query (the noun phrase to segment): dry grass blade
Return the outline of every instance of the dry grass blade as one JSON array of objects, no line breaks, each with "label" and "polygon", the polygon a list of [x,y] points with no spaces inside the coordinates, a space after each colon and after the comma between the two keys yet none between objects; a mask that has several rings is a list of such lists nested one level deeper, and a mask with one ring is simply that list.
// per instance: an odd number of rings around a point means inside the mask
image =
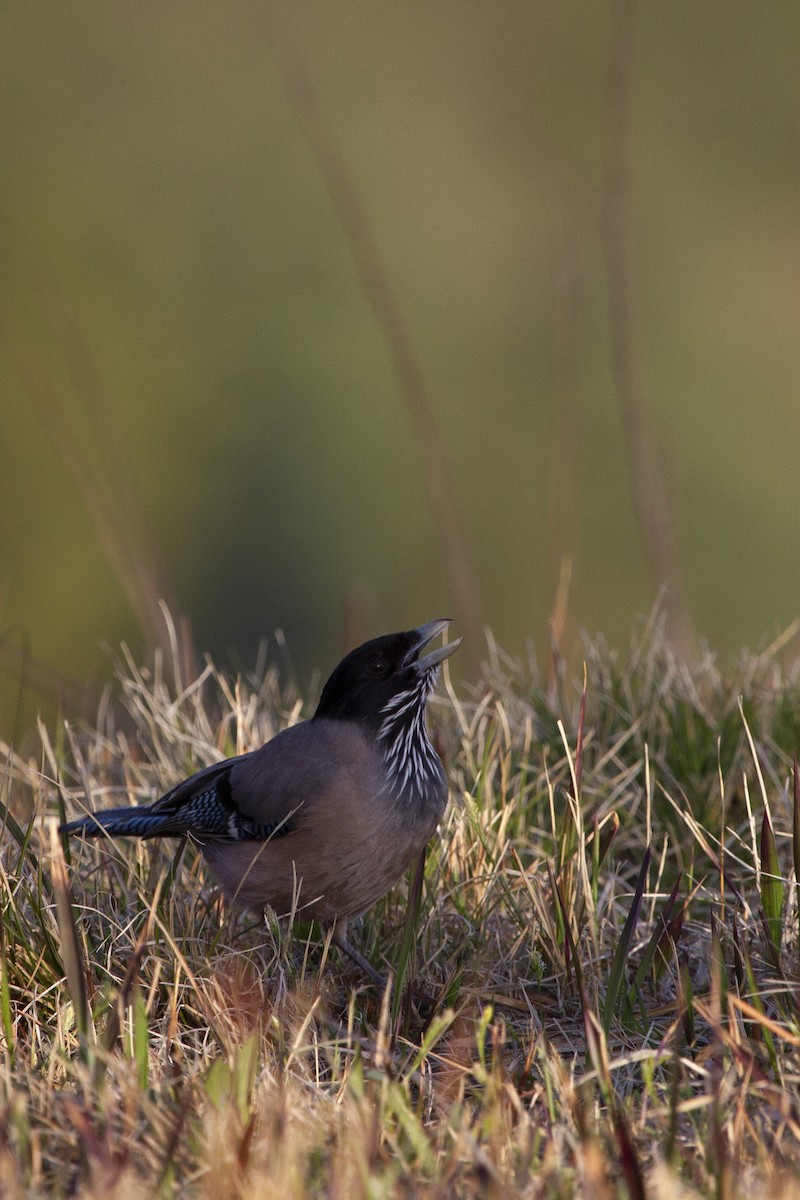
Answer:
[{"label": "dry grass blade", "polygon": [[82,1054],[88,1056],[88,1038],[90,1027],[90,1013],[86,983],[87,970],[78,930],[75,909],[67,876],[67,871],[57,834],[53,829],[51,870],[62,961],[68,989],[73,1005]]},{"label": "dry grass blade", "polygon": [[159,884],[153,897],[147,921],[135,944],[114,1002],[111,1006],[108,1018],[99,1043],[107,1053],[113,1049],[120,1035],[121,1021],[121,1012],[128,1005],[132,993],[138,982],[142,957],[152,935],[156,909],[159,901],[161,888]]},{"label": "dry grass blade", "polygon": [[728,998],[732,1006],[737,1008],[757,1026],[782,1040],[791,1046],[800,1049],[800,1036],[766,1015],[757,988],[753,992],[757,1002],[752,1005],[734,993],[730,993]]},{"label": "dry grass blade", "polygon": [[602,822],[598,822],[597,829],[599,836],[597,855],[597,865],[598,869],[604,863],[619,832],[621,824],[617,811],[612,811]]},{"label": "dry grass blade", "polygon": [[592,1065],[604,1102],[609,1111],[613,1111],[616,1099],[612,1080],[606,1036],[602,1026],[596,1014],[593,1010],[588,996],[584,991],[582,995],[582,1006],[586,1039],[587,1056]]},{"label": "dry grass blade", "polygon": [[[261,742],[295,718],[301,702],[271,671],[231,684],[210,667],[178,692],[165,674],[149,675],[130,660],[122,683],[131,723],[117,730],[106,708],[96,729],[40,730],[45,770],[5,748],[0,797],[8,816],[0,843],[0,1178],[16,1179],[12,1200],[63,1195],[145,1195],[338,1197],[563,1197],[683,1193],[692,1200],[717,1197],[718,1178],[757,1178],[765,1163],[800,1183],[800,1048],[794,945],[785,939],[779,972],[764,949],[767,918],[761,899],[793,814],[776,802],[761,847],[745,781],[757,753],[766,789],[787,776],[793,748],[779,738],[798,680],[766,657],[723,675],[711,660],[680,673],[654,624],[627,664],[589,645],[583,717],[581,683],[564,689],[575,705],[555,712],[548,684],[533,673],[493,670],[475,696],[442,702],[437,714],[452,790],[469,801],[451,808],[428,853],[423,904],[417,879],[404,911],[400,890],[365,915],[361,938],[374,952],[409,965],[435,1003],[433,1018],[416,1003],[394,1010],[337,955],[324,967],[324,938],[226,908],[191,841],[176,855],[173,843],[75,842],[69,870],[54,830],[61,803],[71,812],[92,797],[131,802],[232,750]],[[708,714],[724,711],[738,735],[728,748]],[[736,705],[745,693],[752,743],[745,735]],[[724,791],[725,820],[706,798]],[[582,916],[587,888],[593,888],[592,921]],[[573,755],[566,734],[584,725]]]}]

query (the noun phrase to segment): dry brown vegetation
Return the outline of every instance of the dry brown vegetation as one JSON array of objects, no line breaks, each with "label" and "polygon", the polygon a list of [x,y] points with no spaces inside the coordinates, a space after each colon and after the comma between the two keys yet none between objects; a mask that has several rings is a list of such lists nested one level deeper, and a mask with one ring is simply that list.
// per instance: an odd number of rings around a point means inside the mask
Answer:
[{"label": "dry brown vegetation", "polygon": [[[317,931],[227,909],[191,846],[121,842],[63,845],[56,830],[62,811],[146,799],[205,762],[255,745],[307,711],[307,700],[280,687],[275,671],[232,683],[210,665],[178,695],[161,666],[145,672],[128,659],[119,668],[124,718],[104,707],[94,728],[41,728],[41,759],[24,762],[6,747],[3,776],[0,1178],[4,1195],[357,1197],[779,1195],[792,1189],[800,1150],[797,856],[798,793],[791,764],[798,730],[798,682],[774,649],[721,673],[709,658],[690,670],[672,657],[657,627],[644,630],[624,664],[599,644],[587,648],[586,688],[542,687],[535,668],[511,663],[494,649],[480,685],[465,696],[448,685],[432,716],[449,771],[454,802],[428,855],[418,910],[399,887],[354,931],[359,947],[375,962],[406,977],[393,1000],[362,980]],[[415,948],[406,962],[404,933],[413,918]]]}]

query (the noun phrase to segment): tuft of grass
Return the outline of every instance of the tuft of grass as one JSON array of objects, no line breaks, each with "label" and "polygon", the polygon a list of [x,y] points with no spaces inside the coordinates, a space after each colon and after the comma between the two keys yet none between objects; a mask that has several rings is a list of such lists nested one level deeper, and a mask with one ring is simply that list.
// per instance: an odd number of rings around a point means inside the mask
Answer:
[{"label": "tuft of grass", "polygon": [[121,655],[118,688],[128,716],[116,727],[106,706],[96,724],[40,727],[41,753],[27,760],[3,745],[0,787],[0,1178],[9,1197],[53,1196],[346,1197],[622,1196],[778,1197],[800,1182],[800,964],[798,896],[800,785],[786,714],[799,680],[774,651],[743,658],[725,672],[707,655],[690,669],[675,659],[656,619],[637,636],[626,661],[596,642],[586,645],[586,673],[554,690],[532,670],[493,651],[480,682],[458,697],[449,686],[431,709],[454,800],[412,882],[396,887],[353,931],[363,953],[399,980],[394,996],[379,994],[311,928],[228,908],[191,844],[100,841],[64,847],[56,832],[62,811],[145,801],[203,764],[254,747],[306,713],[306,699],[280,684],[275,668],[232,682],[209,662],[194,681],[159,656],[148,669]]}]

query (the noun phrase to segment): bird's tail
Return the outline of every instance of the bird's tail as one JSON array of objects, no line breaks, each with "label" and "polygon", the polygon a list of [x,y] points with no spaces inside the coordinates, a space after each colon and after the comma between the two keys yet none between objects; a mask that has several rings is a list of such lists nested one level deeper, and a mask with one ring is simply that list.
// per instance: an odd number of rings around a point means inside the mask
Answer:
[{"label": "bird's tail", "polygon": [[60,832],[67,835],[76,834],[91,837],[103,835],[144,838],[170,836],[183,836],[187,831],[185,823],[176,818],[175,813],[168,811],[154,812],[145,807],[129,807],[106,810],[91,814],[65,824],[60,827]]}]

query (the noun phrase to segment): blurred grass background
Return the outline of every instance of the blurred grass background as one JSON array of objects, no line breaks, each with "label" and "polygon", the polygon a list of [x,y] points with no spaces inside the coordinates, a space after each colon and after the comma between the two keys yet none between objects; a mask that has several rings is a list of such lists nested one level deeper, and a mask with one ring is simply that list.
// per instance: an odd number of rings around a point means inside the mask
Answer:
[{"label": "blurred grass background", "polygon": [[[629,272],[623,283],[638,391],[663,475],[686,610],[697,635],[725,654],[766,641],[797,616],[800,183],[797,4],[612,3],[267,4],[31,3],[11,7],[0,46],[2,105],[0,416],[0,731],[18,738],[36,705],[90,676],[99,684],[111,673],[103,643],[148,651],[147,598],[138,611],[118,560],[126,555],[192,624],[194,646],[235,667],[252,665],[260,638],[282,628],[299,677],[332,664],[347,641],[456,611],[408,402],[331,194],[307,115],[287,84],[299,62],[370,229],[416,356],[447,454],[480,593],[481,614],[502,646],[518,652],[529,637],[544,659],[562,562],[571,562],[566,643],[581,627],[626,642],[635,616],[651,609],[659,584],[640,528],[628,427],[612,362],[615,317],[603,216],[608,207],[609,134],[617,125],[626,157],[624,220]],[[618,22],[629,30],[627,113],[608,106]]]}]

